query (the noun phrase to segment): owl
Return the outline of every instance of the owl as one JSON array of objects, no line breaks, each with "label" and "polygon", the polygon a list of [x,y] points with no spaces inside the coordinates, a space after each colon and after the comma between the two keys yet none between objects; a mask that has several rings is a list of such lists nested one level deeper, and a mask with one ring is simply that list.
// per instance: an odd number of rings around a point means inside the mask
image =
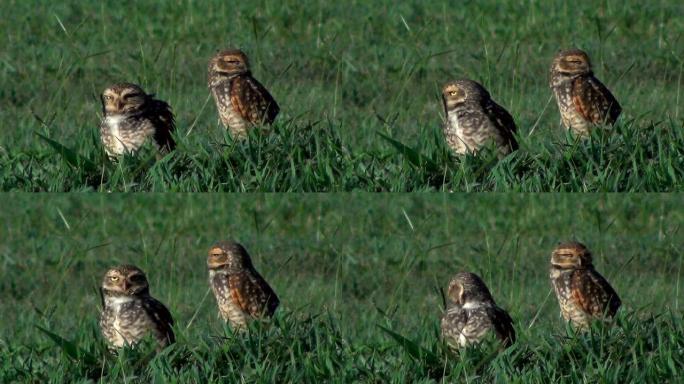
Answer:
[{"label": "owl", "polygon": [[472,273],[462,272],[455,275],[449,283],[447,295],[447,308],[441,319],[441,330],[443,338],[451,348],[458,348],[479,343],[492,334],[498,339],[503,347],[507,347],[514,343],[516,337],[512,319],[505,310],[497,306],[487,287],[480,277]]},{"label": "owl", "polygon": [[209,251],[207,262],[209,273],[209,282],[217,302],[220,316],[232,326],[237,329],[244,329],[249,321],[260,318],[271,317],[274,313],[279,304],[279,299],[274,291],[256,270],[252,264],[251,258],[243,246],[237,242],[223,241],[213,245]]},{"label": "owl", "polygon": [[572,49],[559,52],[553,60],[550,71],[550,86],[555,96],[560,113],[562,122],[564,126],[578,136],[588,136],[594,126],[602,124],[614,124],[621,112],[621,106],[612,94],[594,75],[589,57],[584,51],[577,49]]},{"label": "owl", "polygon": [[593,319],[609,319],[613,317],[621,305],[620,299],[615,291],[607,281],[594,268],[590,251],[583,244],[576,242],[560,243],[552,252],[551,261],[550,276],[560,307],[560,311],[563,318],[577,328],[587,328]]},{"label": "owl", "polygon": [[119,83],[106,88],[101,96],[103,115],[100,125],[101,140],[109,157],[114,158],[127,153],[136,153],[147,140],[152,139],[160,152],[165,153],[175,148],[175,143],[171,134],[175,128],[174,116],[168,104],[145,93],[142,88],[137,85],[128,83]]},{"label": "owl", "polygon": [[516,125],[511,115],[502,107],[492,100],[487,90],[480,84],[471,80],[463,79],[450,82],[443,87],[442,94],[443,104],[446,120],[443,128],[445,137],[449,147],[458,154],[477,153],[483,146],[493,143],[503,157],[518,148],[518,144],[514,136]]},{"label": "owl", "polygon": [[266,88],[253,77],[250,70],[248,58],[245,53],[237,49],[229,49],[218,53],[209,61],[208,70],[208,85],[214,98],[219,114],[220,120],[235,138],[245,138],[249,128],[258,124],[272,124],[279,112],[279,106]]},{"label": "owl", "polygon": [[131,265],[123,265],[109,269],[104,276],[101,286],[102,310],[100,320],[101,330],[111,349],[135,345],[148,334],[152,334],[160,349],[174,342],[175,338],[172,328],[173,320],[169,310],[160,302],[150,295],[148,282],[143,270]]}]

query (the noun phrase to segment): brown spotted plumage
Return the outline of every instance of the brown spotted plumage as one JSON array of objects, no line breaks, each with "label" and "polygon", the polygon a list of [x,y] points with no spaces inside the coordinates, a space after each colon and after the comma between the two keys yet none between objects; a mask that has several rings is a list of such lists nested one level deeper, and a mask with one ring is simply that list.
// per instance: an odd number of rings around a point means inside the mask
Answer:
[{"label": "brown spotted plumage", "polygon": [[134,346],[147,335],[151,334],[157,342],[160,349],[176,341],[172,328],[173,322],[171,314],[165,306],[150,295],[148,281],[143,271],[133,265],[123,265],[112,268],[106,272],[101,285],[101,295],[103,307],[100,318],[100,326],[103,335],[112,349],[120,348],[126,346]]},{"label": "brown spotted plumage", "polygon": [[279,304],[279,299],[273,290],[257,271],[252,264],[250,256],[241,244],[230,241],[223,241],[215,244],[209,251],[207,262],[209,273],[209,282],[217,302],[221,317],[237,329],[244,329],[249,321],[255,319],[272,317]]},{"label": "brown spotted plumage", "polygon": [[619,296],[603,276],[594,269],[591,252],[582,244],[577,242],[561,243],[552,251],[550,276],[559,303],[562,317],[578,328],[587,328],[594,319],[612,319],[621,305]]},{"label": "brown spotted plumage", "polygon": [[505,109],[492,100],[488,91],[480,84],[471,80],[463,79],[447,83],[442,89],[442,98],[446,121],[444,125],[444,134],[449,147],[458,154],[475,153],[486,145],[493,144],[501,155],[505,155],[518,148],[518,144],[514,136],[516,126],[513,118]]},{"label": "brown spotted plumage", "polygon": [[493,335],[500,342],[503,347],[507,347],[514,343],[516,337],[512,319],[505,310],[497,306],[487,287],[480,277],[472,273],[462,272],[454,276],[450,282],[447,293],[447,308],[441,319],[441,328],[442,336],[449,346],[453,348],[464,347],[482,342],[489,335]]},{"label": "brown spotted plumage", "polygon": [[582,136],[589,135],[594,126],[605,124],[613,125],[621,113],[621,106],[609,90],[594,76],[590,60],[586,52],[576,49],[560,51],[553,60],[550,71],[550,86],[554,93],[559,109],[563,125],[577,135]]},{"label": "brown spotted plumage", "polygon": [[255,79],[251,73],[248,59],[244,52],[236,49],[229,49],[218,53],[209,61],[208,72],[208,84],[216,103],[220,118],[224,126],[229,129],[232,135],[237,138],[242,138],[246,136],[249,128],[255,125],[266,124],[271,125],[279,112],[279,106],[266,88]]},{"label": "brown spotted plumage", "polygon": [[106,88],[101,96],[103,116],[100,126],[101,139],[107,153],[112,158],[128,153],[132,154],[137,152],[150,138],[162,154],[175,149],[175,143],[172,137],[172,133],[175,128],[174,116],[167,102],[155,99],[153,95],[148,95],[138,85],[127,83],[119,83]]}]

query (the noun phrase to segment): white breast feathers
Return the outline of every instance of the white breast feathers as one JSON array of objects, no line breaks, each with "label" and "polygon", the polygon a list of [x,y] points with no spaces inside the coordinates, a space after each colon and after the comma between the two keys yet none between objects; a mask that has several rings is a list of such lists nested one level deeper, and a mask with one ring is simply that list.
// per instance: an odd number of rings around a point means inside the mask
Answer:
[{"label": "white breast feathers", "polygon": [[113,115],[105,117],[105,122],[109,130],[111,137],[111,143],[113,147],[114,151],[112,152],[119,154],[123,153],[125,150],[125,146],[122,138],[120,132],[120,126],[121,122],[126,118],[121,115]]}]

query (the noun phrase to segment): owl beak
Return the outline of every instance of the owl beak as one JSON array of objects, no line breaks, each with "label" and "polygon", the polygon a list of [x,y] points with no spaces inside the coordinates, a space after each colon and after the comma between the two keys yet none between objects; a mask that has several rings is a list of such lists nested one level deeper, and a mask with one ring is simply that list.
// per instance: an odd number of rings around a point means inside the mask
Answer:
[{"label": "owl beak", "polygon": [[123,289],[124,291],[128,291],[129,286],[128,281],[124,281],[123,284]]},{"label": "owl beak", "polygon": [[120,101],[118,102],[117,103],[117,108],[118,110],[122,110],[124,107],[124,103]]},{"label": "owl beak", "polygon": [[210,253],[210,254],[207,260],[207,264],[210,269],[212,268],[216,268],[221,266],[221,256],[223,255],[216,253]]},{"label": "owl beak", "polygon": [[228,67],[224,64],[220,63],[217,63],[214,67],[214,69],[217,73],[228,74],[230,71]]}]

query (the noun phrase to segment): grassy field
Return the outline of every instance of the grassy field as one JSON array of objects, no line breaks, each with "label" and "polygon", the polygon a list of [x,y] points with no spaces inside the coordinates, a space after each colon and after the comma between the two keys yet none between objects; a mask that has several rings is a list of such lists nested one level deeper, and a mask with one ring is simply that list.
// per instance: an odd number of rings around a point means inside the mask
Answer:
[{"label": "grassy field", "polygon": [[[0,382],[383,382],[478,382],[676,382],[684,373],[684,327],[679,299],[682,263],[682,195],[398,195],[390,197],[379,195],[235,196],[225,195],[183,196],[161,195],[11,196],[0,203],[0,277]],[[115,357],[107,354],[97,326],[99,300],[96,290],[104,270],[117,263],[135,263],[148,273],[152,294],[168,305],[176,319],[177,344],[155,356],[148,344]],[[548,278],[548,258],[557,241],[574,238],[587,243],[594,252],[596,265],[620,293],[624,303],[615,326],[576,336],[561,322]],[[282,304],[271,326],[255,326],[246,334],[235,335],[219,321],[214,300],[208,293],[205,257],[209,245],[221,238],[235,238],[246,245],[256,265],[281,297]],[[502,354],[492,353],[493,345],[470,349],[457,356],[446,351],[437,337],[442,306],[439,291],[458,270],[471,270],[484,277],[498,302],[514,318],[519,342]]]},{"label": "grassy field", "polygon": [[[684,181],[684,118],[682,88],[684,68],[684,5],[678,1],[577,1],[484,1],[460,3],[386,0],[369,2],[261,1],[248,2],[196,1],[139,2],[134,3],[65,1],[58,3],[8,0],[1,3],[0,31],[0,190],[58,191],[77,190],[120,191],[410,191],[419,190],[498,191],[681,191]],[[109,84],[124,80],[138,83],[172,105],[177,117],[177,152],[158,161],[151,152],[111,164],[100,149],[97,128],[100,116],[99,93]],[[501,161],[491,156],[460,159],[450,155],[441,138],[440,85],[459,76],[480,80],[517,120],[521,150]],[[206,86],[206,61],[217,49],[239,45],[251,56],[255,76],[269,87],[283,109],[270,135],[256,134],[243,143],[234,143],[218,124],[216,111]],[[557,49],[576,45],[590,52],[597,76],[611,88],[625,109],[622,117],[612,133],[599,133],[584,143],[567,137],[559,125],[559,115],[547,84],[548,65]]]}]

